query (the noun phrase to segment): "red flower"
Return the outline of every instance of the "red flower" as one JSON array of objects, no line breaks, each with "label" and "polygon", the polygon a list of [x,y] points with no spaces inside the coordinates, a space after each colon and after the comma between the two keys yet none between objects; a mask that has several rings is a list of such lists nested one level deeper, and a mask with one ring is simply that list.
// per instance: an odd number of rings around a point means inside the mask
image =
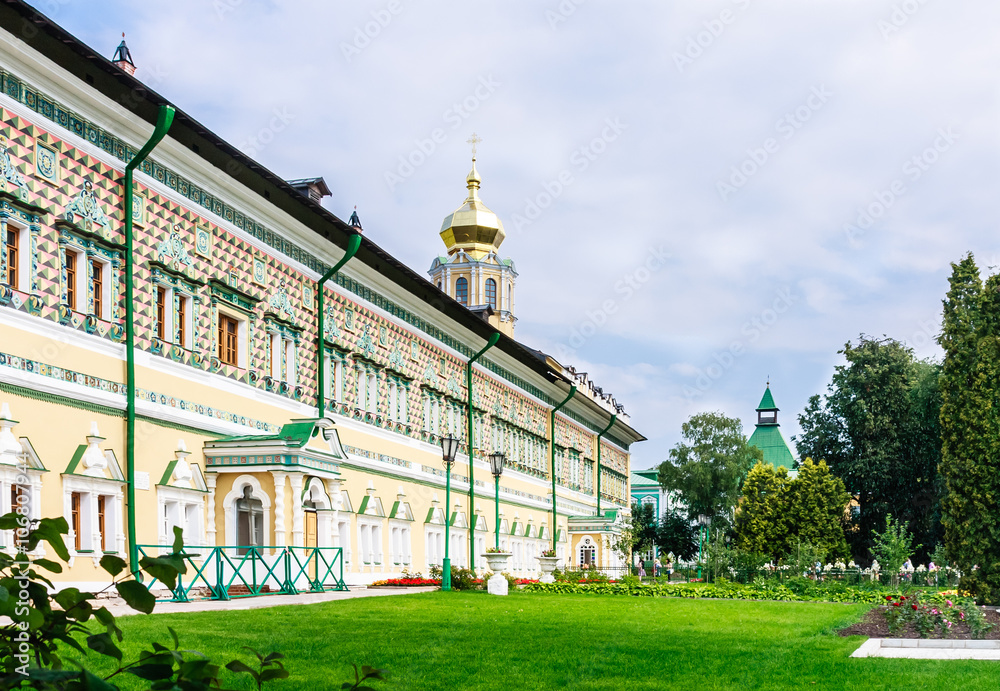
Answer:
[{"label": "red flower", "polygon": [[918,605],[916,604],[912,604],[911,606],[913,610],[917,610],[918,609]]},{"label": "red flower", "polygon": [[905,596],[900,596],[900,600],[906,601],[905,600],[908,598]]},{"label": "red flower", "polygon": [[899,602],[893,602],[892,605],[896,607],[899,607],[901,603]]},{"label": "red flower", "polygon": [[892,600],[892,596],[890,595],[885,596],[885,598],[887,601],[891,601]]}]

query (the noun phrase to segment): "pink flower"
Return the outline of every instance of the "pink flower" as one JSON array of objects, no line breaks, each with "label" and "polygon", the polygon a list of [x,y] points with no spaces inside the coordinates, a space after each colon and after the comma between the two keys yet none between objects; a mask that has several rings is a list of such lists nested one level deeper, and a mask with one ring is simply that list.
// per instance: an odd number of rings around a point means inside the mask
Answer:
[{"label": "pink flower", "polygon": [[949,600],[946,600],[946,605],[949,607],[953,607],[953,603]]}]

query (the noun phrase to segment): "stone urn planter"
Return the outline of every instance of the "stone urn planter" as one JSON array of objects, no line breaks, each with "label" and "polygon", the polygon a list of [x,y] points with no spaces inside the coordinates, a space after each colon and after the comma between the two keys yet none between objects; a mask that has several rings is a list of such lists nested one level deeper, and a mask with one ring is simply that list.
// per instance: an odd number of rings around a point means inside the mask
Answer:
[{"label": "stone urn planter", "polygon": [[540,563],[540,567],[542,574],[539,580],[542,583],[553,583],[555,579],[552,574],[557,567],[559,559],[558,557],[536,557]]},{"label": "stone urn planter", "polygon": [[506,577],[502,574],[508,569],[508,562],[512,554],[508,552],[489,552],[482,555],[486,558],[490,569],[494,574],[487,580],[487,590],[490,595],[508,595],[508,583]]}]

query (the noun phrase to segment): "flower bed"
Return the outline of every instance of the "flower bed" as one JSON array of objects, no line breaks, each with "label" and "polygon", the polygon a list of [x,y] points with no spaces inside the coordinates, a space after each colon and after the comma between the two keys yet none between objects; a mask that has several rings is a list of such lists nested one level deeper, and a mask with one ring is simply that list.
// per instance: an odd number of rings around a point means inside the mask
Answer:
[{"label": "flower bed", "polygon": [[[523,590],[530,592],[572,594],[617,595],[640,597],[676,597],[722,599],[787,601],[818,601],[875,604],[886,601],[884,593],[876,591],[845,587],[833,591],[819,592],[813,595],[800,595],[783,585],[765,582],[761,583],[741,584],[729,582],[710,584],[646,584],[624,583],[582,583],[559,582],[551,584],[531,584],[524,586]],[[936,596],[924,596],[933,600]]]},{"label": "flower bed", "polygon": [[441,579],[416,578],[394,578],[374,582],[368,587],[412,587],[441,586]]},{"label": "flower bed", "polygon": [[1000,616],[997,611],[978,607],[969,599],[951,601],[946,595],[944,602],[927,603],[925,596],[913,597],[898,595],[885,596],[885,605],[870,610],[862,621],[838,632],[841,636],[860,635],[881,638],[909,638],[1000,639]]}]

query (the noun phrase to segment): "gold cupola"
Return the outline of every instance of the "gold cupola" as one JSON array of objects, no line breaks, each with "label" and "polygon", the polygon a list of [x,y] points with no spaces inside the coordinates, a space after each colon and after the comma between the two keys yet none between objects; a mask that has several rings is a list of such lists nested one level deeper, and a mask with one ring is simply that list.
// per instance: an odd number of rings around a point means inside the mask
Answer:
[{"label": "gold cupola", "polygon": [[476,260],[498,250],[505,237],[502,223],[494,212],[487,208],[479,197],[481,179],[475,165],[476,159],[473,155],[473,167],[467,178],[468,195],[462,206],[444,218],[442,225],[440,235],[446,246],[449,256],[462,249]]}]

